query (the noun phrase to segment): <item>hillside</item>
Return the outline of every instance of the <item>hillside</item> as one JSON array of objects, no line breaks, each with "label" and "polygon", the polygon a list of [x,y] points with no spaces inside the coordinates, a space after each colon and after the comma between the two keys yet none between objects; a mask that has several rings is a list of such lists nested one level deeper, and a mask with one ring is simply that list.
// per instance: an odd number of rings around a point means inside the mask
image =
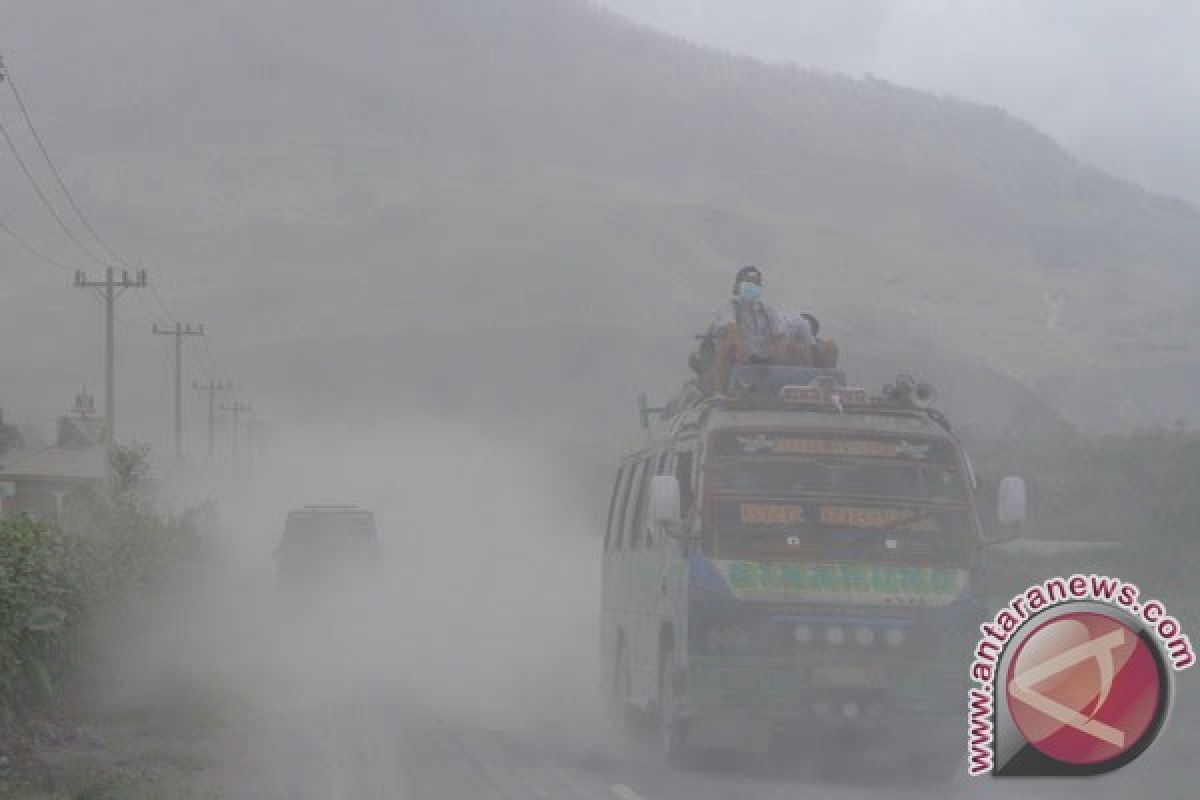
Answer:
[{"label": "hillside", "polygon": [[[180,314],[208,322],[219,351],[251,374],[266,374],[282,360],[321,374],[320,343],[349,342],[385,358],[429,337],[460,343],[444,362],[519,357],[546,331],[576,326],[594,343],[608,377],[641,358],[640,373],[677,375],[692,332],[705,324],[735,264],[762,263],[772,300],[815,309],[851,353],[893,353],[910,367],[931,359],[997,371],[1033,385],[1053,385],[1058,376],[1133,366],[1170,372],[1197,362],[1200,217],[1183,203],[1152,196],[1079,163],[1054,142],[1001,111],[868,81],[765,65],[686,45],[571,0],[351,2],[334,7],[314,2],[120,3],[118,15],[55,0],[30,9],[6,52],[64,169],[120,248],[145,261]],[[77,382],[80,341],[95,341],[95,318],[76,313],[84,305],[32,267],[20,274],[0,321],[0,337],[54,324],[60,335],[0,355],[0,370],[40,374],[65,395]],[[341,382],[301,381],[294,372],[254,388],[279,404],[292,404],[298,385],[321,395],[314,403],[374,404]],[[159,374],[130,369],[131,403],[155,420]],[[26,230],[42,230],[38,208],[13,190],[3,193],[4,216]],[[626,386],[599,385],[593,389],[605,402],[628,403]],[[490,342],[496,330],[530,331],[528,341]],[[1048,297],[1063,298],[1054,329],[1047,328]],[[1065,416],[1089,423],[1089,409],[1072,403]],[[134,342],[128,357],[136,365],[152,345]],[[53,36],[70,16],[73,34]],[[16,386],[17,406],[35,402]]]}]

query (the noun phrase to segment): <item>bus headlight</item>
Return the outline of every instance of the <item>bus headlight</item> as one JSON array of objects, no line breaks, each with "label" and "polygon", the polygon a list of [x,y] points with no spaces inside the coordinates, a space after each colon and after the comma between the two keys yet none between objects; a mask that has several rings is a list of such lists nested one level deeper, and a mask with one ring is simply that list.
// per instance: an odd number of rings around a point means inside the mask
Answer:
[{"label": "bus headlight", "polygon": [[854,636],[856,643],[862,646],[869,646],[875,643],[876,636],[875,631],[870,627],[866,625],[860,625],[855,630]]},{"label": "bus headlight", "polygon": [[825,632],[825,640],[831,645],[841,645],[845,642],[846,638],[845,630],[840,626],[834,625],[827,628]]},{"label": "bus headlight", "polygon": [[889,627],[884,634],[884,641],[890,646],[897,647],[901,645],[905,642],[906,636],[905,632],[902,628],[896,627]]},{"label": "bus headlight", "polygon": [[795,626],[793,630],[793,637],[795,642],[799,644],[807,644],[813,639],[813,632],[810,626],[802,623]]}]

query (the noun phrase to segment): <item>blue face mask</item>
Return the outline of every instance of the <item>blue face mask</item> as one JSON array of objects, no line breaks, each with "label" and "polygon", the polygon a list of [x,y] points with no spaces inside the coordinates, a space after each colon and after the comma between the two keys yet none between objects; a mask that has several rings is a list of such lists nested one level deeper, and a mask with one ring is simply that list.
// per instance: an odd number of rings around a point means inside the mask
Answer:
[{"label": "blue face mask", "polygon": [[761,297],[762,291],[762,287],[758,284],[748,281],[744,281],[739,284],[739,294],[740,298],[746,301],[756,301]]}]

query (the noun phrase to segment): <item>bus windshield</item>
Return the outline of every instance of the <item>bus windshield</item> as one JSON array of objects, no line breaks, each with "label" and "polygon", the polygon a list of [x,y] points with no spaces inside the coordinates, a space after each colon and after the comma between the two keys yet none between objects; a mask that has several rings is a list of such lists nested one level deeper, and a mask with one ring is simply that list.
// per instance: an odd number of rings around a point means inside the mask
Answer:
[{"label": "bus windshield", "polygon": [[715,435],[707,475],[707,522],[717,557],[742,559],[805,558],[923,563],[957,561],[965,558],[972,529],[966,483],[954,444],[944,439],[896,436],[723,431]]}]

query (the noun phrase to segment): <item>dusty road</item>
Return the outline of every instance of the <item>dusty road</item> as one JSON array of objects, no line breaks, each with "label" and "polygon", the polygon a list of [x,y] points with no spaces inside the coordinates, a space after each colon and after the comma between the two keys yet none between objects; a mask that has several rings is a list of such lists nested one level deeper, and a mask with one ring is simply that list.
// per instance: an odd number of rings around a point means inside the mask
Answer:
[{"label": "dusty road", "polygon": [[[512,535],[412,535],[383,591],[344,592],[323,613],[251,613],[272,606],[269,597],[255,598],[230,590],[224,606],[215,600],[210,615],[241,621],[239,637],[208,649],[246,660],[236,673],[252,676],[244,693],[250,704],[228,737],[221,766],[222,797],[250,800],[669,800],[849,800],[955,798],[1058,800],[1193,800],[1200,795],[1200,693],[1185,691],[1198,680],[1192,671],[1179,675],[1180,695],[1160,740],[1132,766],[1098,779],[1052,782],[961,778],[939,787],[895,781],[888,769],[849,753],[848,766],[834,769],[823,755],[768,766],[729,758],[686,773],[664,765],[653,740],[621,737],[603,721],[596,637],[600,589],[594,542],[583,536],[565,536],[549,523],[524,526]],[[527,520],[528,504],[507,508],[499,489],[494,517]],[[430,530],[474,531],[479,524],[453,518]],[[251,585],[271,586],[260,576]],[[460,510],[439,507],[447,516]]]},{"label": "dusty road", "polygon": [[941,787],[895,785],[881,770],[845,770],[838,776],[821,775],[820,764],[789,763],[766,766],[728,761],[685,773],[666,767],[655,756],[650,742],[627,741],[601,731],[586,735],[566,729],[513,730],[461,713],[443,713],[415,703],[370,703],[357,702],[297,709],[262,709],[245,731],[230,768],[228,790],[234,797],[288,800],[381,800],[400,797],[415,800],[525,800],[764,800],[806,798],[861,800],[868,798],[1088,798],[1092,800],[1141,797],[1169,800],[1195,797],[1200,773],[1195,757],[1196,726],[1181,725],[1180,714],[1155,747],[1141,761],[1113,775],[1093,780],[1044,782],[959,779]]}]

